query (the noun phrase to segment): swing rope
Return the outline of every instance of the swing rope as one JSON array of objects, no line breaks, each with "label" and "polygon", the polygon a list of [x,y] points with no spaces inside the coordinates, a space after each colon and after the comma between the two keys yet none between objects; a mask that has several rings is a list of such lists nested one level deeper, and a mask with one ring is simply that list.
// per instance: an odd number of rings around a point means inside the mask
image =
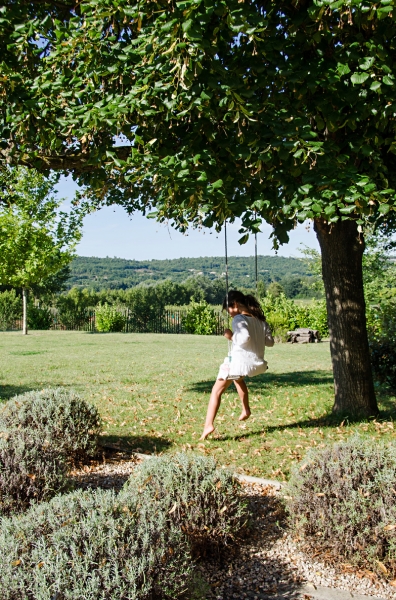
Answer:
[{"label": "swing rope", "polygon": [[[230,316],[228,310],[229,306],[228,301],[229,286],[228,271],[228,251],[227,236],[227,232],[226,219],[224,223],[225,245],[225,267],[226,289],[226,300],[227,322],[227,328],[230,328]],[[232,342],[228,339],[228,355],[230,358],[231,354]]]},{"label": "swing rope", "polygon": [[258,263],[257,244],[257,233],[255,233],[255,282],[256,296],[258,293]]},{"label": "swing rope", "polygon": [[227,232],[226,219],[224,223],[225,244],[225,267],[226,287],[226,301],[227,315],[228,313],[228,294],[229,290],[228,271],[228,259],[227,238]]}]

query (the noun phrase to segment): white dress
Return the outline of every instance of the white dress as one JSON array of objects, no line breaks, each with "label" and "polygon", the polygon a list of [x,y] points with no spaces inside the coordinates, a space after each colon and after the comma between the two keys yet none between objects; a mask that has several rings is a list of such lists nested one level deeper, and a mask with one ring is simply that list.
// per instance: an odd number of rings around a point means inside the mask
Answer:
[{"label": "white dress", "polygon": [[267,363],[264,359],[264,355],[265,347],[273,347],[274,341],[270,329],[266,321],[262,321],[256,317],[239,314],[233,318],[232,325],[233,334],[232,339],[232,346],[230,354],[221,366],[217,379],[236,379],[247,376],[251,377],[263,373],[267,370]]}]

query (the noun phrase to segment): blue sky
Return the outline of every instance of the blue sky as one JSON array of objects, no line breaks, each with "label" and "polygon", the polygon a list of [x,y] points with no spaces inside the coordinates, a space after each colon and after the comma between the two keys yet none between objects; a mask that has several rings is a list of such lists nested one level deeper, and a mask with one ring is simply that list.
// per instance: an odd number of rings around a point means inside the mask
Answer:
[{"label": "blue sky", "polygon": [[[167,259],[185,257],[220,256],[224,255],[224,235],[210,230],[197,231],[192,230],[185,236],[167,226],[158,223],[139,214],[134,214],[131,219],[121,207],[106,207],[88,216],[84,220],[83,238],[77,248],[77,252],[80,256],[113,257],[138,260]],[[278,252],[279,256],[300,256],[299,248],[301,244],[314,248],[319,248],[312,226],[308,223],[298,227],[291,232],[289,244],[282,246]],[[227,226],[228,250],[229,256],[254,256],[254,236],[243,246],[238,244],[238,233],[239,225],[235,223]],[[258,237],[258,253],[262,255],[275,255],[270,238],[271,226],[264,225]],[[59,196],[69,201],[73,198],[76,187],[71,178],[62,178],[58,186]]]}]

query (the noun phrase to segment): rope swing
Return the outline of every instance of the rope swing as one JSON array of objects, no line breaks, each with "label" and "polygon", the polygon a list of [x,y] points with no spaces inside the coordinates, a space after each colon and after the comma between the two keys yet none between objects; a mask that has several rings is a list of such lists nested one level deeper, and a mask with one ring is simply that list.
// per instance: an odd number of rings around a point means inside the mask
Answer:
[{"label": "rope swing", "polygon": [[[227,315],[228,313],[228,303],[229,281],[229,275],[228,254],[227,231],[227,221],[225,218],[224,225],[224,229],[225,251],[225,268],[226,290],[226,301]],[[257,233],[255,233],[255,285],[256,295],[258,292],[258,254],[257,237]]]}]

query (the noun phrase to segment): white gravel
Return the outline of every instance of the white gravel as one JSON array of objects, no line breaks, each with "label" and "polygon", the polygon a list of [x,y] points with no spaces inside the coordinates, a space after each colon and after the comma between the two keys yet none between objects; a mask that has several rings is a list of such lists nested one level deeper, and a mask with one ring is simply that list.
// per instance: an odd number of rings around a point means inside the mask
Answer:
[{"label": "white gravel", "polygon": [[[308,555],[287,528],[280,498],[282,491],[276,491],[273,487],[250,483],[244,483],[243,488],[252,503],[254,518],[252,532],[241,544],[230,546],[218,556],[201,557],[198,568],[210,586],[209,599],[224,600],[248,598],[298,598],[309,600],[311,596],[303,586],[311,583],[312,590],[319,586],[349,591],[352,596],[358,594],[396,600],[396,580],[395,587],[377,574],[364,569],[359,570],[341,561],[336,564],[323,560],[323,556]],[[72,473],[73,477],[78,485],[85,488],[89,487],[114,488],[119,490],[141,459],[116,453],[112,458]]]}]

